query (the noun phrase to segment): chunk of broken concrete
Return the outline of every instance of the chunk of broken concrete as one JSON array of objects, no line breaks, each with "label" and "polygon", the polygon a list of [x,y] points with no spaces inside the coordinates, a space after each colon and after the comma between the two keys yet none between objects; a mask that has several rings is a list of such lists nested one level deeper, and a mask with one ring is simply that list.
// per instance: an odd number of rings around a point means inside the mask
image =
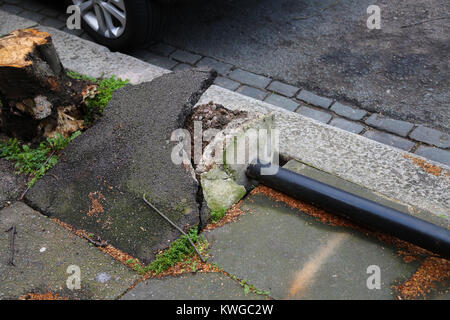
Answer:
[{"label": "chunk of broken concrete", "polygon": [[243,197],[246,193],[245,187],[238,184],[233,180],[233,178],[223,171],[217,166],[216,166],[209,171],[201,175],[201,182],[203,190],[203,194],[208,206],[211,211],[216,211],[230,208]]},{"label": "chunk of broken concrete", "polygon": [[199,205],[196,198],[198,185],[186,166],[173,164],[171,154],[175,142],[170,142],[171,133],[178,128],[182,128],[186,117],[200,96],[215,79],[211,71],[190,70],[182,72],[164,75],[150,82],[133,86],[129,85],[115,92],[102,117],[97,124],[71,143],[64,151],[59,163],[31,189],[26,198],[27,203],[47,215],[55,217],[75,227],[94,233],[118,248],[146,262],[152,260],[156,251],[168,246],[169,242],[180,236],[179,232],[143,202],[143,195],[180,227],[185,229],[199,224]]},{"label": "chunk of broken concrete", "polygon": [[[234,120],[223,130],[219,134],[215,135],[210,143],[205,148],[201,160],[196,169],[196,172],[201,174],[207,171],[215,165],[222,165],[227,168],[227,173],[236,183],[245,187],[247,191],[252,190],[254,182],[249,179],[245,174],[248,164],[258,159],[274,163],[278,145],[278,141],[275,141],[276,136],[273,129],[274,125],[274,118],[273,114],[251,113],[247,114],[245,118]],[[272,149],[268,146],[273,145]]]}]

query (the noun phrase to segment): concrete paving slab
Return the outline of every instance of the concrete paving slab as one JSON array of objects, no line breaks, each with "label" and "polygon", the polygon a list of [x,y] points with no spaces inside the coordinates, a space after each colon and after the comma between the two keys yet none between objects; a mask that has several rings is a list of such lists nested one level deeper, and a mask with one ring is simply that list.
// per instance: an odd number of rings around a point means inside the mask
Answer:
[{"label": "concrete paving slab", "polygon": [[[323,224],[311,217],[282,203],[277,203],[265,195],[257,194],[246,198],[240,209],[247,213],[242,215],[237,222],[224,225],[205,234],[213,245],[210,251],[213,261],[226,271],[242,279],[246,279],[260,290],[270,291],[270,296],[276,299],[391,299],[396,297],[390,286],[396,281],[403,282],[413,274],[419,265],[414,262],[406,264],[393,248],[353,230],[342,227],[334,227]],[[369,277],[368,268],[374,265],[381,269],[381,289],[368,289],[367,282]]]},{"label": "concrete paving slab", "polygon": [[121,298],[123,300],[265,300],[266,296],[258,295],[251,293],[245,294],[244,289],[235,281],[221,273],[195,273],[173,277],[170,276],[158,279],[156,278],[147,280],[138,284]]},{"label": "concrete paving slab", "polygon": [[177,142],[170,142],[173,131],[182,127],[186,117],[199,97],[215,79],[210,72],[198,70],[167,74],[153,81],[133,86],[129,85],[115,91],[99,122],[76,139],[63,151],[59,163],[27,193],[26,200],[32,207],[49,216],[54,216],[79,229],[87,230],[110,242],[114,246],[148,263],[154,258],[155,252],[168,246],[169,242],[179,237],[180,233],[142,201],[144,192],[151,202],[181,228],[188,228],[199,224],[199,206],[197,202],[198,183],[192,177],[192,173],[181,164],[173,164],[171,156]]},{"label": "concrete paving slab", "polygon": [[37,25],[37,22],[30,20],[25,18],[19,17],[8,12],[1,10],[0,11],[0,37],[2,37],[17,29],[31,28]]},{"label": "concrete paving slab", "polygon": [[[72,299],[114,299],[119,296],[137,280],[137,274],[119,262],[92,246],[86,241],[76,236],[44,216],[33,210],[22,202],[18,202],[0,212],[0,299],[15,299],[30,292],[39,293],[58,293],[60,297]],[[68,290],[66,282],[73,272],[67,273],[68,266],[79,266],[81,273],[81,290]],[[11,232],[2,232],[12,226],[16,226],[14,261],[15,266],[7,265],[10,254],[10,246]]]},{"label": "concrete paving slab", "polygon": [[[274,128],[279,130],[280,136],[280,154],[288,158],[298,159],[302,162],[322,170],[406,204],[426,210],[450,223],[450,167],[397,149],[334,127],[327,126],[303,116],[216,86],[211,86],[202,97],[198,104],[203,104],[212,101],[233,110],[240,110],[265,114],[273,111],[274,117]],[[420,161],[436,168],[439,173],[428,171],[420,165]],[[422,216],[426,221],[430,217]]]}]

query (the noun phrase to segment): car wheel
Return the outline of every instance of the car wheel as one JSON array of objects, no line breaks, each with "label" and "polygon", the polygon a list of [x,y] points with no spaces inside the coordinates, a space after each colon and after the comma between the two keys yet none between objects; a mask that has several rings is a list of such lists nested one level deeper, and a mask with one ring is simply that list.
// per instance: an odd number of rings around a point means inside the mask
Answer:
[{"label": "car wheel", "polygon": [[80,7],[83,29],[96,41],[114,50],[118,50],[136,47],[145,47],[156,41],[160,40],[165,22],[166,10],[162,5],[154,1],[148,0],[68,0],[69,4],[74,4]]}]

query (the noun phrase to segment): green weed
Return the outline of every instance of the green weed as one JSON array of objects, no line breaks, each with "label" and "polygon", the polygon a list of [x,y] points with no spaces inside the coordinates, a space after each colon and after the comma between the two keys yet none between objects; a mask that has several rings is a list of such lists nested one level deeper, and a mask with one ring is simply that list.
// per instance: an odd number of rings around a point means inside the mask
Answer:
[{"label": "green weed", "polygon": [[251,292],[252,292],[259,295],[264,295],[269,296],[271,292],[267,291],[263,291],[256,288],[252,285],[250,285],[248,284],[246,279],[245,279],[241,281],[240,282],[239,284],[243,287],[245,295],[247,295]]},{"label": "green weed", "polygon": [[85,103],[87,109],[86,110],[85,123],[89,124],[97,117],[102,115],[104,109],[109,101],[111,100],[113,92],[129,83],[129,80],[123,80],[114,76],[108,78],[102,79],[98,79],[79,74],[72,71],[68,71],[67,75],[73,79],[90,81],[98,86],[97,93],[94,98],[88,98]]},{"label": "green weed", "polygon": [[220,220],[225,214],[227,210],[226,208],[218,208],[220,209],[211,210],[211,214],[210,215],[213,222],[216,222]]},{"label": "green weed", "polygon": [[17,175],[23,173],[31,176],[32,180],[28,183],[29,187],[33,186],[37,180],[41,177],[58,162],[58,156],[55,154],[66,147],[68,143],[80,135],[82,133],[78,131],[68,138],[63,137],[61,134],[56,134],[56,137],[52,138],[48,138],[44,141],[40,143],[38,147],[32,148],[26,144],[22,144],[15,138],[4,142],[0,142],[0,157],[15,162],[14,168]]},{"label": "green weed", "polygon": [[[165,271],[177,263],[182,261],[186,258],[196,253],[194,249],[189,242],[186,236],[184,235],[178,239],[172,242],[169,248],[163,252],[157,255],[155,260],[150,264],[146,266],[142,266],[138,264],[132,259],[131,259],[125,263],[130,264],[134,264],[132,268],[140,274],[145,274],[151,271],[157,275]],[[201,244],[206,242],[206,239],[198,237],[198,227],[194,227],[189,230],[188,235],[194,244]],[[196,270],[196,265],[191,267]]]}]

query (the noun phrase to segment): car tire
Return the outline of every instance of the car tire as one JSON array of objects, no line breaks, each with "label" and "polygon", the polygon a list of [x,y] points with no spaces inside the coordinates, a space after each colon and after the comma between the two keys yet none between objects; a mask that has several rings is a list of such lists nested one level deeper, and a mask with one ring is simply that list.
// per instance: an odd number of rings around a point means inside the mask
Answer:
[{"label": "car tire", "polygon": [[[97,42],[108,47],[113,50],[124,50],[134,48],[139,48],[146,47],[157,41],[161,40],[165,28],[166,22],[167,11],[165,6],[155,1],[149,0],[124,0],[123,3],[125,7],[124,14],[126,18],[126,22],[119,36],[106,36],[93,28],[87,21],[83,11],[82,14],[82,28]],[[82,0],[65,0],[70,4],[77,4],[87,2]],[[109,3],[107,0],[101,2]]]}]

